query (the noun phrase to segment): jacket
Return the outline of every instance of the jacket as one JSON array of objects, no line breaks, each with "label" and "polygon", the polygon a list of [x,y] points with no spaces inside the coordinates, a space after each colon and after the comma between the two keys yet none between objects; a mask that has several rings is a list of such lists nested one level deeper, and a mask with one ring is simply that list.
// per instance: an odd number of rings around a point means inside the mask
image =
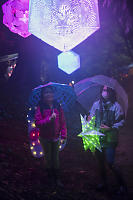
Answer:
[{"label": "jacket", "polygon": [[[104,133],[106,135],[102,137],[100,137],[100,140],[101,146],[105,147],[113,145],[117,145],[118,141],[118,135],[119,129],[123,126],[125,121],[124,116],[124,114],[121,107],[118,102],[112,103],[110,101],[104,102],[102,102],[102,115],[101,117],[100,104],[100,99],[93,104],[93,105],[90,111],[90,115],[96,117],[95,120],[95,126],[99,131]],[[100,125],[103,124],[104,124],[110,127],[111,129],[107,131],[104,131],[100,130]]]},{"label": "jacket", "polygon": [[[42,111],[40,106],[37,107],[35,115],[35,123],[38,128],[39,128],[40,132],[40,137],[45,138],[43,139],[54,140],[58,140],[60,136],[62,138],[60,139],[65,139],[67,136],[67,132],[65,119],[63,110],[59,104],[55,104],[55,102],[51,111],[50,107],[48,105],[44,104]],[[53,112],[53,110],[55,114],[56,112],[56,118],[53,120],[51,120],[49,119]]]}]

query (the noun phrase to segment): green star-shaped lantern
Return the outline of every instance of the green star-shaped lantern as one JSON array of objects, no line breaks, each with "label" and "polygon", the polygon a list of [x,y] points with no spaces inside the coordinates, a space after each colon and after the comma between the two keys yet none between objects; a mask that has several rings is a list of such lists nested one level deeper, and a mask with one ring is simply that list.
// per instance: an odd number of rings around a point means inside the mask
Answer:
[{"label": "green star-shaped lantern", "polygon": [[100,151],[102,151],[100,143],[100,136],[104,136],[104,134],[99,132],[95,126],[95,116],[91,118],[91,120],[89,122],[85,120],[82,116],[81,114],[82,131],[78,136],[82,138],[83,142],[83,144],[85,151],[89,149],[90,149],[91,152],[95,152],[96,148]]}]

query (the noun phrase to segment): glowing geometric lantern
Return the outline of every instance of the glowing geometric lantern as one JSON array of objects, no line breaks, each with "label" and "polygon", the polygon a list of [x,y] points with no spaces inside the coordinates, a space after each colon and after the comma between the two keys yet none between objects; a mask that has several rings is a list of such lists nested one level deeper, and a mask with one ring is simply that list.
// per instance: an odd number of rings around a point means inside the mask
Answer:
[{"label": "glowing geometric lantern", "polygon": [[46,0],[48,1],[40,0],[30,0],[29,21],[29,32],[30,32],[34,35],[47,43],[52,46],[62,51],[66,51],[70,50],[83,41],[97,30],[100,28],[99,22],[98,5],[98,0]]},{"label": "glowing geometric lantern", "polygon": [[9,0],[9,1],[2,5],[3,13],[3,24],[5,24],[10,30],[11,31],[20,35],[25,38],[32,34],[28,31],[29,12],[29,0]]},{"label": "glowing geometric lantern", "polygon": [[95,126],[95,116],[91,118],[92,119],[88,122],[89,121],[85,121],[87,120],[83,118],[81,114],[82,131],[83,132],[77,135],[83,139],[83,144],[85,151],[88,149],[92,150],[91,151],[91,152],[95,152],[96,148],[97,149],[100,151],[102,151],[101,145],[100,142],[100,137],[104,137],[105,136],[104,134],[99,132],[97,128]]},{"label": "glowing geometric lantern", "polygon": [[67,51],[69,52],[64,52],[58,55],[58,67],[65,72],[69,74],[70,74],[76,70],[80,68],[80,56],[74,52],[72,51]]}]

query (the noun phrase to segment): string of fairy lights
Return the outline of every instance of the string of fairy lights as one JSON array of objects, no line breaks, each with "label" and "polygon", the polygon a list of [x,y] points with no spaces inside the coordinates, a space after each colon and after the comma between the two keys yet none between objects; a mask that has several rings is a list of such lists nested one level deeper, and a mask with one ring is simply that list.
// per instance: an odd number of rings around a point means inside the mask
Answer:
[{"label": "string of fairy lights", "polygon": [[[36,107],[32,106],[34,107],[29,107],[27,116],[28,128],[28,132],[30,147],[31,152],[34,157],[39,158],[45,155],[45,153],[41,145],[39,138],[39,130],[36,126],[35,123],[34,114],[35,116],[35,111],[37,107],[35,106]],[[59,147],[59,151],[63,150],[66,144],[66,140],[65,139],[63,143],[60,142]],[[62,138],[58,139],[61,140],[61,139]]]}]

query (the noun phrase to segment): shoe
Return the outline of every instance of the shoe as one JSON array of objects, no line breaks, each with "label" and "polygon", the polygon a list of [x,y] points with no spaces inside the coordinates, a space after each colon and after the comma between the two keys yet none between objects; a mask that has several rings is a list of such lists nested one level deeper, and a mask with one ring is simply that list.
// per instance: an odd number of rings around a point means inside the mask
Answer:
[{"label": "shoe", "polygon": [[128,194],[127,187],[128,186],[122,185],[121,185],[117,191],[116,194],[118,195],[122,195],[126,196]]}]

